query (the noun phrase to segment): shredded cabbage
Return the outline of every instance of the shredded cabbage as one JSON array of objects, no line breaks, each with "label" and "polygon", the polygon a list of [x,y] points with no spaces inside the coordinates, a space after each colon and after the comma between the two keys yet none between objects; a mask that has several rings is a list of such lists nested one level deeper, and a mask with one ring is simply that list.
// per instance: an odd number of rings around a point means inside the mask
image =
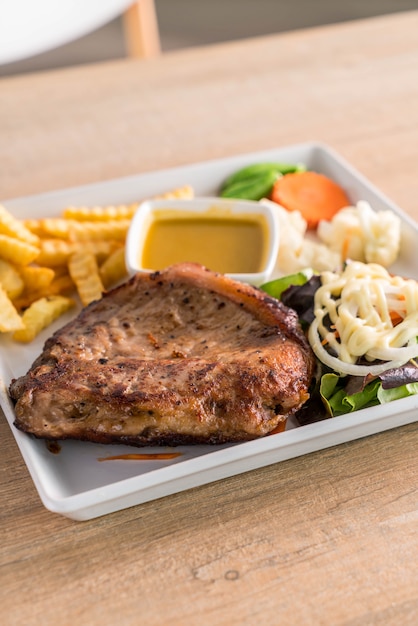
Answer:
[{"label": "shredded cabbage", "polygon": [[[377,375],[388,369],[397,367],[418,356],[418,283],[413,280],[391,275],[379,264],[352,261],[340,272],[322,272],[321,277],[321,285],[314,294],[314,319],[309,329],[309,339],[314,353],[327,366],[339,373],[356,376]],[[357,364],[361,357],[365,364]],[[381,362],[367,364],[376,360]]]}]

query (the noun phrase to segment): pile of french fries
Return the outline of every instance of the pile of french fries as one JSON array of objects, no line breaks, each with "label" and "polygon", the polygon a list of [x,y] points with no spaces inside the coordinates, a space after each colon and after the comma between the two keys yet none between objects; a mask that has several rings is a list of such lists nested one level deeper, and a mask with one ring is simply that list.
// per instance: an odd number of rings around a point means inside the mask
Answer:
[{"label": "pile of french fries", "polygon": [[[104,292],[125,278],[127,274],[125,263],[125,241],[130,222],[140,203],[126,205],[83,207],[67,207],[59,217],[19,220],[0,204],[0,333],[12,333],[13,340],[29,343],[45,328],[76,304],[77,297],[83,306],[101,298]],[[192,198],[194,194],[193,187],[186,185],[162,194],[158,198]]]}]

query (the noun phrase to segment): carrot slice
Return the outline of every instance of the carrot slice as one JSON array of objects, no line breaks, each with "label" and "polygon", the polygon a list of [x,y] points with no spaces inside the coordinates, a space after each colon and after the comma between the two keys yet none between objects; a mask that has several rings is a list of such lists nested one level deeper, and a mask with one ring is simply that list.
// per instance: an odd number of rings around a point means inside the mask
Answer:
[{"label": "carrot slice", "polygon": [[271,199],[290,211],[296,210],[300,212],[307,222],[308,228],[312,230],[316,228],[320,220],[329,220],[342,208],[350,205],[349,199],[342,187],[323,174],[311,171],[290,173],[278,178],[272,189]]},{"label": "carrot slice", "polygon": [[403,321],[404,319],[398,312],[394,311],[390,311],[389,313],[391,322],[393,326],[394,327]]}]

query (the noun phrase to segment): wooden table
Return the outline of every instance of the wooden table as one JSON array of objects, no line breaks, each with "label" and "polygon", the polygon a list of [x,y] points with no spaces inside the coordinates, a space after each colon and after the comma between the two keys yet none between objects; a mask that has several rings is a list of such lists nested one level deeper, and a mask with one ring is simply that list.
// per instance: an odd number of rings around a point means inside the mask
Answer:
[{"label": "wooden table", "polygon": [[[1,418],[1,557],[0,620],[2,624],[83,625],[145,624],[288,625],[416,625],[418,618],[418,562],[417,423],[197,488],[87,522],[75,522],[46,511],[41,504],[6,421]],[[159,60],[115,62],[0,80],[0,194],[4,199],[186,163],[313,140],[329,143],[414,218],[418,218],[418,11],[416,12],[167,54]]]}]

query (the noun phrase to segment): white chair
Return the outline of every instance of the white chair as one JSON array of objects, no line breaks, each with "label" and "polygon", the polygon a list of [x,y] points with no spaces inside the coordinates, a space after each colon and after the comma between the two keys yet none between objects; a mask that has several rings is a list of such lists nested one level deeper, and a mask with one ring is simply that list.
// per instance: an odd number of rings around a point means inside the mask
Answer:
[{"label": "white chair", "polygon": [[122,14],[127,54],[134,57],[151,57],[160,53],[160,40],[154,0],[0,0],[0,65],[25,59],[68,43],[92,32]]}]

